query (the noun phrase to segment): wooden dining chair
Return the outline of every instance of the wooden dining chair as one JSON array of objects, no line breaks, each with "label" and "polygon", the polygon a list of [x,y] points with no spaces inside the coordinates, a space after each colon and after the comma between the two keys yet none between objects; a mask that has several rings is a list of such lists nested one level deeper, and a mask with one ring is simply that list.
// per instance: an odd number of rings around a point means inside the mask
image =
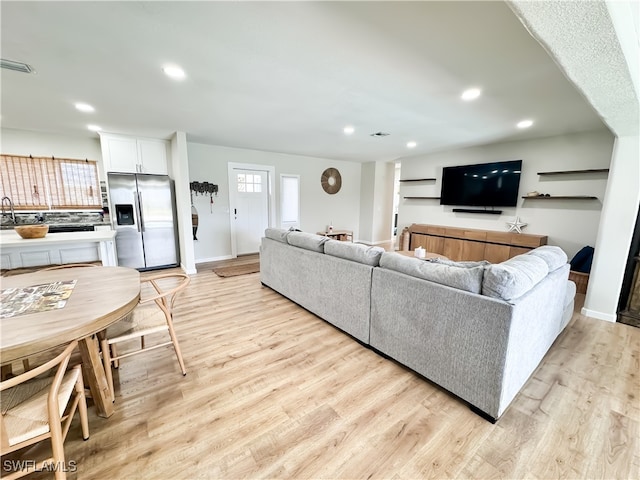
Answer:
[{"label": "wooden dining chair", "polygon": [[[169,345],[173,346],[182,374],[187,375],[179,343],[173,326],[173,312],[176,299],[189,283],[190,279],[187,275],[179,273],[166,273],[143,278],[141,282],[141,293],[139,304],[130,316],[109,327],[101,336],[100,343],[105,371],[113,402],[115,398],[112,365],[118,368],[120,359]],[[171,340],[160,343],[155,343],[149,346],[145,342],[145,337],[153,334],[167,332]],[[135,339],[140,339],[140,347],[120,354],[115,345]]]},{"label": "wooden dining chair", "polygon": [[71,264],[63,264],[46,267],[40,270],[41,271],[45,271],[63,269],[69,268],[92,267],[96,267],[101,266],[97,264],[85,263],[73,263]]},{"label": "wooden dining chair", "polygon": [[[79,365],[67,371],[67,366],[72,353],[79,343],[75,341],[67,346],[62,353],[42,365],[0,383],[1,437],[0,447],[2,456],[47,439],[51,439],[52,456],[40,462],[24,461],[21,469],[2,476],[5,480],[17,478],[44,469],[54,471],[56,480],[66,479],[66,468],[63,443],[67,435],[75,410],[79,410],[83,438],[87,440],[89,436],[88,417],[81,366]],[[55,375],[44,375],[55,370]]]}]

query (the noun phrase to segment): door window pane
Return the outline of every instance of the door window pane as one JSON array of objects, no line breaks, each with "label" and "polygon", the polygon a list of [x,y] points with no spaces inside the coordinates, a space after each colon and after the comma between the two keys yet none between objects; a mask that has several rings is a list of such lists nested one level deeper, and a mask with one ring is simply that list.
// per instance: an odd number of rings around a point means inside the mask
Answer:
[{"label": "door window pane", "polygon": [[261,174],[237,174],[237,180],[238,192],[247,193],[259,193],[262,191],[261,186]]},{"label": "door window pane", "polygon": [[283,228],[295,227],[299,227],[300,223],[300,177],[296,175],[281,175],[281,224]]}]

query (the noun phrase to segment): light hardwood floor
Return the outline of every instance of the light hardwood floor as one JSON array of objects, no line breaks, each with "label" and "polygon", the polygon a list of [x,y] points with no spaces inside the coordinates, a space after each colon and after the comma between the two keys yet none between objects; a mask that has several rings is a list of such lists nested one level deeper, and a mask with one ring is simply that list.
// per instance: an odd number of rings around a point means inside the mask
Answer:
[{"label": "light hardwood floor", "polygon": [[[463,402],[401,366],[374,353],[325,322],[260,284],[259,273],[222,279],[203,266],[177,303],[175,322],[189,374],[181,376],[173,351],[165,348],[123,361],[115,375],[116,391],[115,415],[108,419],[99,418],[90,406],[91,439],[83,443],[76,418],[65,444],[67,459],[77,462],[78,471],[69,475],[71,479],[105,479],[377,478],[402,479],[436,478],[583,479],[622,479],[639,478],[640,395],[639,372],[640,330],[627,325],[608,323],[576,315],[512,405],[495,426],[472,412]],[[31,458],[34,452],[24,452],[22,458]]]}]

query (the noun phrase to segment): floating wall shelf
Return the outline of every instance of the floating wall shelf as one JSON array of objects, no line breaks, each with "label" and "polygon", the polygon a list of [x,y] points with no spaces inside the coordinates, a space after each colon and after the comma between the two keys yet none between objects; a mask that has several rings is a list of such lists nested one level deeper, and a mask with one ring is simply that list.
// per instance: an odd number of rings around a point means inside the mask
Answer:
[{"label": "floating wall shelf", "polygon": [[436,181],[436,178],[424,178],[420,179],[404,179],[398,180],[401,182],[415,182],[432,181]]},{"label": "floating wall shelf", "polygon": [[532,200],[548,200],[567,199],[588,200],[597,199],[599,198],[595,196],[579,195],[573,195],[571,196],[522,196],[523,199]]},{"label": "floating wall shelf", "polygon": [[440,197],[432,196],[405,196],[404,199],[440,199]]},{"label": "floating wall shelf", "polygon": [[537,174],[542,176],[549,175],[561,175],[578,174],[601,173],[608,173],[610,169],[587,169],[585,170],[580,170],[562,171],[558,171],[538,172]]},{"label": "floating wall shelf", "polygon": [[451,212],[462,213],[487,214],[491,214],[496,215],[502,214],[502,210],[480,210],[476,209],[458,208],[453,208]]}]

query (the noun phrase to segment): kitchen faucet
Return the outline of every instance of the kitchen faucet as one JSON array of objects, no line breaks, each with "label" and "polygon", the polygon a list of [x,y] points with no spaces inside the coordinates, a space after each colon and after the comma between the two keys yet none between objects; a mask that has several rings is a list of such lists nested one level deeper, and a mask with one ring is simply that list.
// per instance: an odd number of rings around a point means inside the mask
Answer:
[{"label": "kitchen faucet", "polygon": [[14,206],[12,200],[7,196],[6,196],[1,199],[1,214],[3,219],[7,214],[6,211],[7,202],[9,208],[11,219],[14,224],[16,224],[16,219],[14,210]]}]

